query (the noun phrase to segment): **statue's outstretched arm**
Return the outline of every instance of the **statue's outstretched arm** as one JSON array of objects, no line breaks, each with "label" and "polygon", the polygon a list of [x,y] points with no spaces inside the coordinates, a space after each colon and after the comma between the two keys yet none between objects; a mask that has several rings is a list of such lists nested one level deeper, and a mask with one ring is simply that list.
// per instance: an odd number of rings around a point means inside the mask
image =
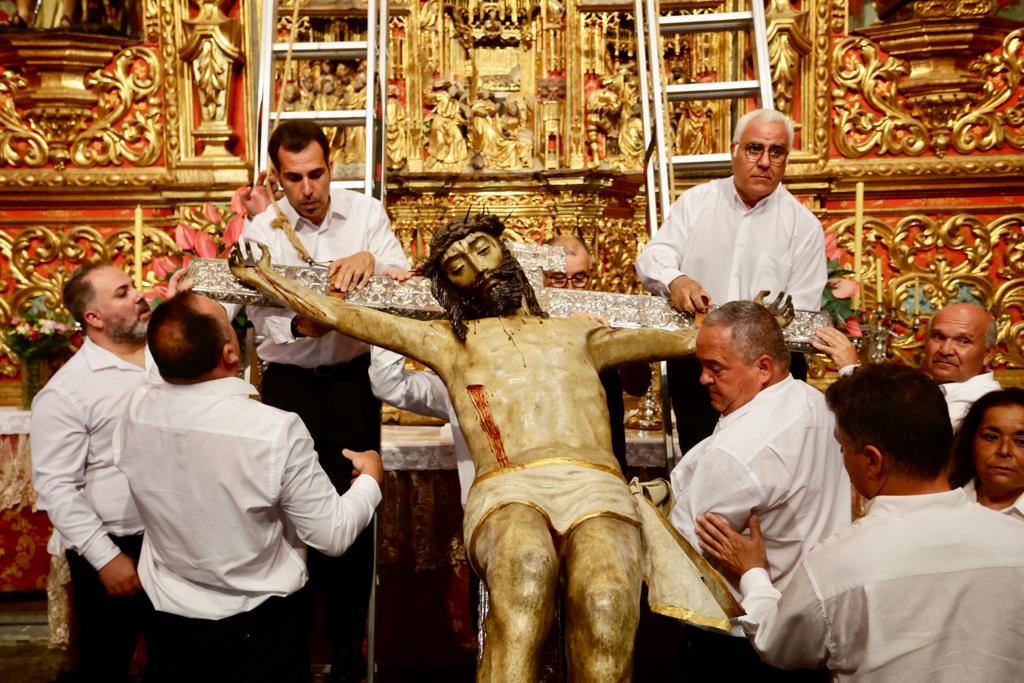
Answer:
[{"label": "statue's outstretched arm", "polygon": [[233,274],[239,281],[256,289],[271,299],[282,301],[299,315],[329,326],[349,336],[377,346],[386,348],[415,359],[436,370],[435,364],[450,355],[448,348],[453,342],[440,323],[420,321],[346,303],[343,299],[314,292],[274,271],[270,266],[269,250],[262,244],[258,243],[263,252],[258,263],[244,260],[236,249],[230,257],[230,267]]},{"label": "statue's outstretched arm", "polygon": [[602,327],[593,330],[590,334],[588,345],[595,364],[600,370],[625,364],[678,358],[692,355],[695,351],[697,330],[675,330],[671,331],[649,328],[630,329]]}]

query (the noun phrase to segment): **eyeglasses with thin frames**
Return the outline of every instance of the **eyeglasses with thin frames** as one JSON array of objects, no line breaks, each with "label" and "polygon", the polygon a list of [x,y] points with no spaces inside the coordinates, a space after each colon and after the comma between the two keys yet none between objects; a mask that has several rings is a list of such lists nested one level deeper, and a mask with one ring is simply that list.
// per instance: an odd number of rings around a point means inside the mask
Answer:
[{"label": "eyeglasses with thin frames", "polygon": [[564,273],[558,272],[545,272],[545,277],[551,287],[562,288],[585,288],[589,282],[591,275],[588,273],[582,272],[574,274],[571,278]]},{"label": "eyeglasses with thin frames", "polygon": [[[780,165],[785,162],[789,151],[784,145],[778,144],[773,144],[767,148],[769,163],[773,165]],[[748,142],[743,147],[746,159],[751,162],[756,162],[760,160],[766,149],[764,144],[757,142]]]}]

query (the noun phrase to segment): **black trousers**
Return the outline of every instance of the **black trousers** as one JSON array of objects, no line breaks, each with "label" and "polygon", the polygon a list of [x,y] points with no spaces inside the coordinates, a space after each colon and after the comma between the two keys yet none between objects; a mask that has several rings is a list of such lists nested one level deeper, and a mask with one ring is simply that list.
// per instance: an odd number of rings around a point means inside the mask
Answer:
[{"label": "black trousers", "polygon": [[[101,582],[98,572],[88,561],[74,551],[68,550],[66,556],[68,561],[72,586],[72,606],[78,622],[78,646],[79,658],[72,673],[72,681],[105,683],[127,681],[132,658],[138,641],[153,611],[148,597],[141,591],[133,596],[111,597]],[[137,562],[141,551],[142,535],[121,537],[110,537],[120,550]]]},{"label": "black trousers", "polygon": [[[668,371],[669,389],[681,452],[684,455],[695,445],[712,434],[720,414],[712,407],[707,389],[700,384],[701,366],[696,356],[668,361]],[[802,353],[792,352],[790,371],[795,379],[805,381],[807,374],[807,363]]]},{"label": "black trousers", "polygon": [[[359,451],[380,449],[381,403],[373,396],[368,375],[370,354],[365,354],[348,363],[312,369],[271,363],[262,377],[262,395],[264,403],[298,414],[311,433],[322,466],[337,490],[344,493],[351,484],[351,463],[340,454],[343,448]],[[341,680],[351,677],[359,681],[365,662],[362,651],[368,613],[373,569],[373,527],[368,527],[342,557],[329,557],[312,548],[308,550],[307,562],[310,575],[309,608],[318,590],[323,602],[326,634],[332,657],[332,677]]]},{"label": "black trousers", "polygon": [[745,637],[737,637],[726,634],[707,631],[691,626],[685,626],[682,633],[682,643],[675,673],[675,680],[680,682],[720,680],[734,681],[755,681],[765,683],[826,683],[831,679],[827,669],[786,671],[772,667],[762,662],[753,646]]},{"label": "black trousers", "polygon": [[195,619],[158,611],[154,612],[147,636],[149,656],[145,679],[146,683],[301,683],[311,680],[304,610],[303,591],[286,597],[271,597],[252,610],[218,620]]}]

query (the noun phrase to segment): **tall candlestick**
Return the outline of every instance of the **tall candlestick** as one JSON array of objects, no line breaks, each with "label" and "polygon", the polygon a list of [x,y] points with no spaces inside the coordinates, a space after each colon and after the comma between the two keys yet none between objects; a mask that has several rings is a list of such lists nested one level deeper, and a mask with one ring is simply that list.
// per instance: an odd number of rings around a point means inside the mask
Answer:
[{"label": "tall candlestick", "polygon": [[854,278],[858,285],[858,289],[853,298],[853,306],[855,310],[860,309],[862,301],[861,294],[863,287],[862,259],[863,251],[863,221],[864,187],[863,182],[859,181],[856,185],[854,236]]},{"label": "tall candlestick", "polygon": [[143,236],[143,223],[141,206],[137,205],[135,209],[134,218],[134,264],[133,274],[134,286],[136,290],[141,290],[143,281],[142,272]]},{"label": "tall candlestick", "polygon": [[884,309],[884,282],[881,262],[879,259],[878,267],[876,274],[876,308],[880,314]]},{"label": "tall candlestick", "polygon": [[916,317],[920,315],[920,284],[919,277],[915,276],[914,283],[914,316]]}]

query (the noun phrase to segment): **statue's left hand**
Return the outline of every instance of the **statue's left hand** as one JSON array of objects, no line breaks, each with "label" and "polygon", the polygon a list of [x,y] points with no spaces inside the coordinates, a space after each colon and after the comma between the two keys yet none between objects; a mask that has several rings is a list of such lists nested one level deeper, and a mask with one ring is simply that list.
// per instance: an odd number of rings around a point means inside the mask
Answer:
[{"label": "statue's left hand", "polygon": [[365,286],[374,272],[375,260],[373,254],[367,251],[362,251],[345,258],[333,261],[330,266],[329,277],[335,289],[343,293],[360,289]]}]

